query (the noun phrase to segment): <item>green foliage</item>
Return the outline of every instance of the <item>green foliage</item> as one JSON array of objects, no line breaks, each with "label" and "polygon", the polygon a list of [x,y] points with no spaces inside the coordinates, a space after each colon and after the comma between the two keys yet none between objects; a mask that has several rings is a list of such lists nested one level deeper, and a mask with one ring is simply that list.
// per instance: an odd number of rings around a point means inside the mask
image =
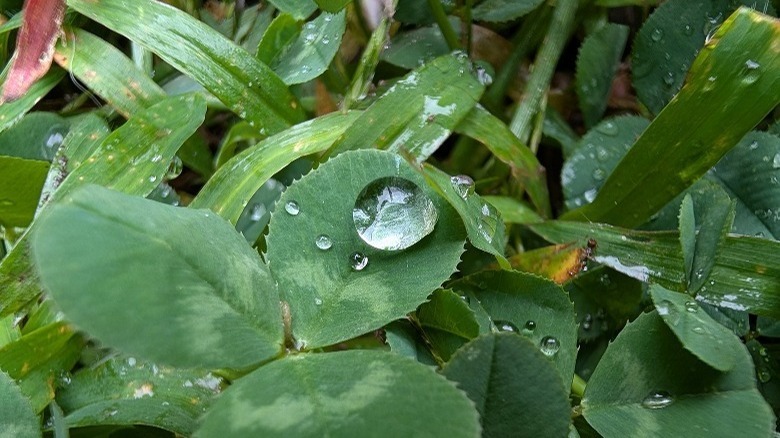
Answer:
[{"label": "green foliage", "polygon": [[[186,0],[66,0],[67,15],[52,53],[56,64],[18,100],[0,103],[0,436],[583,436],[772,436],[780,409],[780,111],[780,24],[769,1],[723,0],[396,1],[280,0],[257,2]],[[38,3],[13,0],[0,6],[0,65],[20,56],[47,61],[40,53],[29,56],[22,17]]]}]

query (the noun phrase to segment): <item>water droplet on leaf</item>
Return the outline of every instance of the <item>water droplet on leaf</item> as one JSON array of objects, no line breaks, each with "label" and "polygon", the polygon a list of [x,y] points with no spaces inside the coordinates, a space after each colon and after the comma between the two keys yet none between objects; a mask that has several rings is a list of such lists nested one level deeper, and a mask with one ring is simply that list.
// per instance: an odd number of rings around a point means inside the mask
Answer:
[{"label": "water droplet on leaf", "polygon": [[375,248],[385,250],[402,250],[410,247],[432,232],[438,219],[438,213],[431,199],[414,183],[406,179],[395,177],[384,177],[371,182],[362,190],[357,199],[353,211],[353,220],[356,230],[363,241]]},{"label": "water droplet on leaf", "polygon": [[656,28],[652,31],[651,35],[651,39],[656,42],[660,41],[663,36],[663,32],[660,28]]},{"label": "water droplet on leaf", "polygon": [[181,160],[178,156],[174,156],[170,163],[164,179],[171,180],[177,178],[182,172],[183,168],[183,164]]},{"label": "water droplet on leaf", "polygon": [[361,271],[367,266],[369,261],[368,257],[363,254],[359,252],[354,252],[350,257],[350,264],[353,270],[357,271]]},{"label": "water droplet on leaf", "polygon": [[512,323],[508,321],[498,320],[497,320],[493,322],[499,332],[509,332],[518,333],[518,328]]},{"label": "water droplet on leaf", "polygon": [[554,356],[558,351],[560,347],[560,342],[554,337],[550,336],[546,336],[541,340],[540,345],[540,349],[542,353],[549,357]]},{"label": "water droplet on leaf", "polygon": [[464,200],[470,195],[474,193],[474,182],[472,178],[466,175],[457,175],[450,178],[451,183],[453,187]]},{"label": "water droplet on leaf", "polygon": [[299,214],[300,210],[300,208],[296,201],[288,201],[285,205],[285,211],[289,214],[293,216],[295,216]]},{"label": "water droplet on leaf", "polygon": [[778,169],[776,168],[780,168],[780,153],[774,155],[772,163],[773,164],[773,168]]},{"label": "water droplet on leaf", "polygon": [[619,132],[619,127],[613,122],[609,121],[598,125],[597,130],[603,134],[610,136],[616,136]]},{"label": "water droplet on leaf", "polygon": [[533,333],[537,326],[536,322],[532,320],[528,320],[525,324],[523,328],[524,333],[529,334]]},{"label": "water droplet on leaf", "polygon": [[319,249],[323,250],[327,250],[331,248],[332,246],[332,241],[329,236],[322,234],[324,235],[319,235],[315,240],[315,244]]},{"label": "water droplet on leaf", "polygon": [[664,391],[655,391],[648,395],[642,402],[642,406],[648,409],[659,409],[664,408],[672,404],[674,400],[668,392]]},{"label": "water droplet on leaf", "polygon": [[266,213],[266,209],[264,205],[260,203],[258,203],[253,206],[250,212],[250,220],[254,222],[256,222],[260,220],[265,214]]}]

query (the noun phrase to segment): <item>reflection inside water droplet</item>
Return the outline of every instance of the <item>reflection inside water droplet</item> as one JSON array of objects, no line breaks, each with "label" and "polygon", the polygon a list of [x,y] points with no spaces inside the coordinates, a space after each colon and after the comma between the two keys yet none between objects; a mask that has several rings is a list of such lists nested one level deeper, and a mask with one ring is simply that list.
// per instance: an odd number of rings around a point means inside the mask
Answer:
[{"label": "reflection inside water droplet", "polygon": [[523,328],[523,333],[529,335],[535,331],[536,327],[536,322],[532,320],[528,320],[525,324]]},{"label": "reflection inside water droplet", "polygon": [[648,395],[642,402],[642,406],[648,409],[659,409],[664,408],[672,404],[674,400],[668,392],[664,391],[655,391]]},{"label": "reflection inside water droplet", "polygon": [[438,219],[438,213],[431,199],[414,182],[398,177],[384,177],[371,182],[360,192],[353,209],[353,222],[360,238],[374,248],[386,250],[402,250],[410,247],[432,232]]}]

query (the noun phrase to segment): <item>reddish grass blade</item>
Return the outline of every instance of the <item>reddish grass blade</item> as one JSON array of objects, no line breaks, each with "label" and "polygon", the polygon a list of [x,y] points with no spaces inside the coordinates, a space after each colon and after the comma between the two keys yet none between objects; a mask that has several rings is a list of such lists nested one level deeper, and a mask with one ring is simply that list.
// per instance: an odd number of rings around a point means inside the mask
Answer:
[{"label": "reddish grass blade", "polygon": [[17,38],[16,49],[9,72],[0,96],[0,103],[16,100],[26,93],[29,88],[49,70],[54,55],[54,45],[60,33],[65,9],[65,0],[25,0],[23,12],[23,22]]}]

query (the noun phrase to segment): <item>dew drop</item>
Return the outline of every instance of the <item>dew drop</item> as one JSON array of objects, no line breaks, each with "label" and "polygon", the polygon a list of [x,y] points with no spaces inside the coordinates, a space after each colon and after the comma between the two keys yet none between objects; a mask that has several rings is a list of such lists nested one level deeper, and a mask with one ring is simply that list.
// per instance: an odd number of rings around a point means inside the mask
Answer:
[{"label": "dew drop", "polygon": [[328,45],[330,41],[330,39],[326,37],[322,37],[324,38],[321,40],[321,42],[323,45]]},{"label": "dew drop", "polygon": [[315,240],[315,244],[319,249],[323,250],[327,250],[331,248],[332,246],[332,241],[330,237],[324,234],[318,236]]},{"label": "dew drop", "polygon": [[177,178],[182,172],[183,168],[183,164],[181,160],[178,156],[174,156],[170,163],[164,179],[171,180]]},{"label": "dew drop", "polygon": [[482,67],[478,66],[476,70],[477,79],[482,85],[487,86],[491,85],[493,83],[493,79],[491,75],[487,72],[487,70]]},{"label": "dew drop", "polygon": [[592,176],[595,181],[600,181],[604,180],[606,176],[606,172],[602,169],[598,168],[593,171],[593,172]]},{"label": "dew drop", "polygon": [[357,271],[361,271],[367,267],[369,260],[367,256],[359,252],[356,252],[350,255],[350,264],[353,270]]},{"label": "dew drop", "polygon": [[375,248],[385,250],[401,250],[411,247],[432,232],[438,219],[438,213],[431,199],[414,182],[398,177],[384,177],[371,182],[360,192],[353,209],[353,222],[360,238],[369,245]]},{"label": "dew drop", "polygon": [[780,153],[776,154],[775,154],[773,158],[772,164],[774,169],[780,168]]},{"label": "dew drop", "polygon": [[581,326],[584,331],[588,331],[592,328],[593,318],[591,314],[586,314],[581,324]]},{"label": "dew drop", "polygon": [[615,123],[611,121],[606,122],[601,124],[597,126],[597,131],[609,136],[616,136],[619,132],[619,128]]},{"label": "dew drop", "polygon": [[497,320],[493,322],[499,332],[509,332],[518,333],[519,331],[517,327],[512,323],[508,321],[498,320]]},{"label": "dew drop", "polygon": [[558,351],[560,347],[560,342],[554,337],[550,336],[546,336],[541,340],[540,345],[540,349],[542,353],[549,357],[554,356]]},{"label": "dew drop", "polygon": [[667,72],[664,76],[663,78],[663,82],[668,86],[672,86],[674,83],[674,77],[672,73],[673,72]]},{"label": "dew drop", "polygon": [[315,305],[319,306],[322,305],[323,302],[321,298],[317,297],[316,299],[315,297]]},{"label": "dew drop", "polygon": [[692,301],[687,301],[685,304],[685,305],[687,312],[692,313],[696,313],[698,309],[698,306],[696,302]]},{"label": "dew drop", "polygon": [[752,150],[756,150],[758,147],[759,146],[758,141],[752,141],[749,145],[749,149]]},{"label": "dew drop", "polygon": [[529,334],[533,333],[537,326],[536,322],[532,320],[527,320],[523,328],[523,332],[527,334]]},{"label": "dew drop", "polygon": [[157,178],[158,177],[153,175],[148,178],[149,182],[153,183],[156,182]]},{"label": "dew drop", "polygon": [[587,202],[592,203],[595,199],[597,194],[597,190],[595,189],[591,189],[587,191],[586,191],[583,195]]},{"label": "dew drop", "polygon": [[254,222],[258,222],[266,213],[266,209],[264,205],[260,203],[258,203],[253,206],[250,212],[250,220]]},{"label": "dew drop", "polygon": [[651,39],[655,42],[656,42],[660,41],[663,37],[663,32],[660,28],[656,28],[652,31],[651,35]]},{"label": "dew drop", "polygon": [[655,391],[648,395],[642,402],[642,407],[649,409],[659,409],[664,408],[672,404],[674,400],[668,392],[664,391]]},{"label": "dew drop", "polygon": [[694,333],[699,334],[705,334],[706,332],[707,331],[703,328],[699,326],[697,326],[692,329]]},{"label": "dew drop", "polygon": [[298,215],[300,211],[300,208],[297,202],[293,201],[288,201],[285,205],[284,207],[286,212],[291,215],[294,216]]},{"label": "dew drop", "polygon": [[450,181],[453,187],[463,199],[467,199],[468,196],[474,193],[474,182],[472,178],[466,175],[459,175],[450,177]]},{"label": "dew drop", "polygon": [[687,24],[686,24],[683,31],[685,35],[689,36],[693,34],[693,28],[691,25]]},{"label": "dew drop", "polygon": [[755,70],[759,68],[760,66],[761,65],[757,62],[749,59],[745,63],[745,68],[748,70]]},{"label": "dew drop", "polygon": [[162,160],[162,155],[158,154],[156,155],[155,155],[149,160],[153,163],[156,163]]},{"label": "dew drop", "polygon": [[769,382],[771,379],[771,373],[766,370],[762,370],[758,371],[757,376],[760,382],[765,383]]}]

